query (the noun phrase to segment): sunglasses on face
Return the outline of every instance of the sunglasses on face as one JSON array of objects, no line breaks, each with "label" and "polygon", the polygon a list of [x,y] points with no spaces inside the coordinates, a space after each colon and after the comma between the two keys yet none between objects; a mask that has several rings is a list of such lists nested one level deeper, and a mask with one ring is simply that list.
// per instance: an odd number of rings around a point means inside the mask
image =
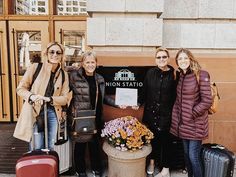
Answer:
[{"label": "sunglasses on face", "polygon": [[47,52],[51,55],[54,55],[56,52],[56,55],[62,55],[62,52],[61,51],[57,51],[51,50]]},{"label": "sunglasses on face", "polygon": [[162,59],[160,58],[164,59],[167,59],[169,57],[167,56],[159,56],[155,58],[158,59]]}]

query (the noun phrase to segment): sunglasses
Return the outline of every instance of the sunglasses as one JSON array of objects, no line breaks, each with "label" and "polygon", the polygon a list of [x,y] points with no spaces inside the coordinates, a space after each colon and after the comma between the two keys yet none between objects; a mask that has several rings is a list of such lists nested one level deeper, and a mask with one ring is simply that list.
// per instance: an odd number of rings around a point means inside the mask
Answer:
[{"label": "sunglasses", "polygon": [[57,51],[51,50],[47,52],[51,55],[54,55],[56,52],[56,55],[60,55],[64,54],[60,51]]},{"label": "sunglasses", "polygon": [[167,56],[159,56],[155,58],[158,59],[162,59],[160,58],[164,59],[167,59],[169,57]]}]

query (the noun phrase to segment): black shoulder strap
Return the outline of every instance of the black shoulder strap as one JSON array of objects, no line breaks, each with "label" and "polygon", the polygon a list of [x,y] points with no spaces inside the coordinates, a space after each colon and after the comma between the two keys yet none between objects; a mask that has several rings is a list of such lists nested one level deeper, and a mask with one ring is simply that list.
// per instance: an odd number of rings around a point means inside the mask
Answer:
[{"label": "black shoulder strap", "polygon": [[[42,63],[38,63],[38,65],[33,76],[31,84],[29,88],[30,91],[31,89],[31,88],[39,73],[42,67]],[[63,70],[61,68],[62,78],[62,86],[64,84],[65,78],[65,74]]]},{"label": "black shoulder strap", "polygon": [[[66,72],[62,69],[61,68],[62,78],[62,86],[63,86],[65,79],[65,73],[63,72]],[[64,106],[62,106],[62,111],[65,111],[66,112],[68,108],[68,106],[66,105]]]},{"label": "black shoulder strap", "polygon": [[42,67],[42,63],[38,63],[38,65],[33,76],[31,84],[29,88],[30,91],[32,87],[32,86],[38,75]]},{"label": "black shoulder strap", "polygon": [[63,72],[66,72],[62,69],[61,68],[62,78],[62,86],[64,84],[65,78],[65,73]]},{"label": "black shoulder strap", "polygon": [[174,70],[174,78],[176,82],[177,84],[180,78],[180,71],[176,70],[175,72]]}]

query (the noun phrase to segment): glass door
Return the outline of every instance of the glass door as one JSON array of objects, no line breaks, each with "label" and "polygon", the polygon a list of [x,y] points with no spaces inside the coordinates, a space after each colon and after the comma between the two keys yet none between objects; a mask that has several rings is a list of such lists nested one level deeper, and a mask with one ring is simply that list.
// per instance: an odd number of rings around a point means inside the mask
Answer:
[{"label": "glass door", "polygon": [[86,33],[85,35],[86,27],[86,21],[78,21],[76,22],[72,21],[68,22],[68,20],[66,23],[62,21],[56,21],[55,24],[55,40],[61,43],[65,46],[65,53],[66,57],[65,62],[66,66],[78,66],[80,65],[81,57],[82,52],[85,51],[86,45]]},{"label": "glass door", "polygon": [[10,39],[10,43],[11,73],[12,87],[13,109],[13,115],[14,121],[17,121],[18,116],[19,116],[23,101],[16,93],[16,88],[20,80],[24,74],[28,66],[32,63],[36,62],[40,62],[42,57],[42,50],[46,48],[46,46],[49,41],[48,22],[40,21],[10,21],[9,24]]},{"label": "glass door", "polygon": [[7,122],[11,121],[10,108],[9,83],[9,76],[8,74],[9,72],[7,52],[7,45],[6,40],[7,42],[6,35],[6,25],[5,21],[0,21],[0,122]]}]

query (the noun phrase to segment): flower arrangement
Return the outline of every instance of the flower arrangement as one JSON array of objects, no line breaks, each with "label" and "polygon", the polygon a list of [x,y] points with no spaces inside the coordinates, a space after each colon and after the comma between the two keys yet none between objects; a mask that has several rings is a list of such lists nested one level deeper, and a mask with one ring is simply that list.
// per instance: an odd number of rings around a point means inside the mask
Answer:
[{"label": "flower arrangement", "polygon": [[150,143],[151,139],[153,139],[153,133],[144,125],[140,123],[137,119],[137,118],[130,116],[126,116],[124,117],[118,118],[105,123],[104,129],[102,131],[101,136],[106,138],[107,139],[109,144],[113,146],[117,149],[123,151],[134,151],[140,149],[145,145],[149,143]]}]

